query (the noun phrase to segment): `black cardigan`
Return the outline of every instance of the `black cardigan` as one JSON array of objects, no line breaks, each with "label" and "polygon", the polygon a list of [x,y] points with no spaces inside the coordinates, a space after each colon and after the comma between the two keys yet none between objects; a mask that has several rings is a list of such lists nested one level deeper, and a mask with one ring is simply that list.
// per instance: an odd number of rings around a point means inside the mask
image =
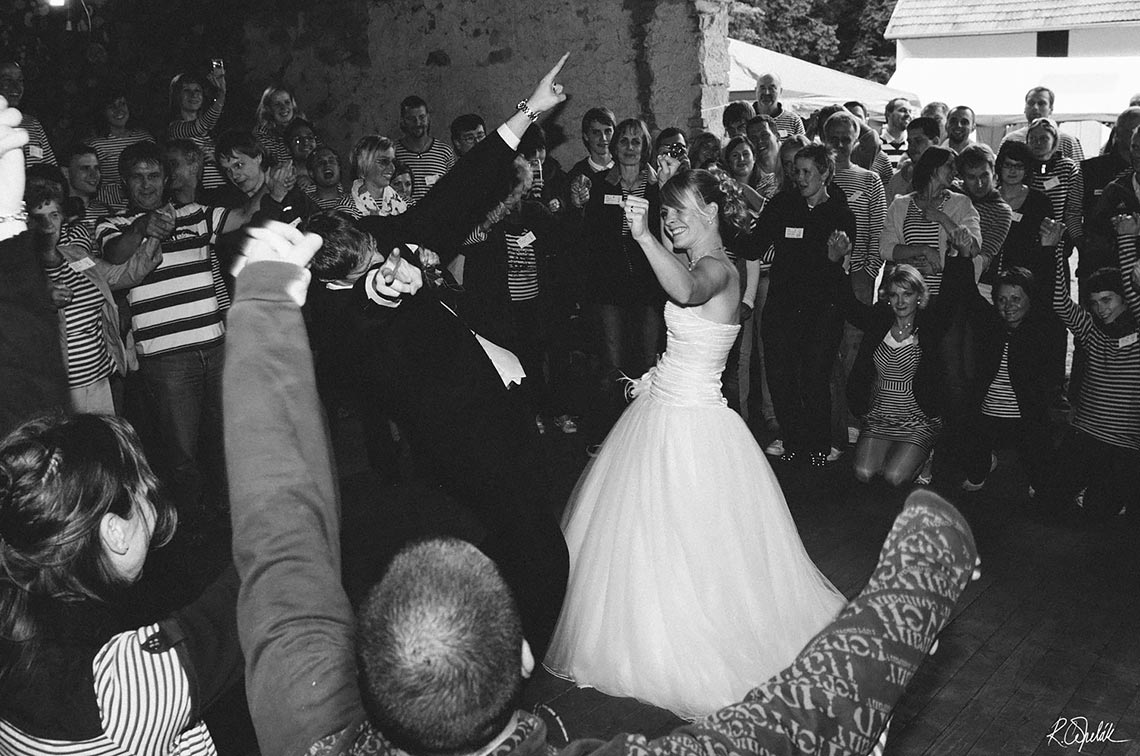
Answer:
[{"label": "black cardigan", "polygon": [[[920,408],[931,418],[942,414],[946,368],[941,353],[940,344],[951,322],[954,309],[975,285],[972,259],[963,257],[947,257],[945,265],[940,296],[927,308],[916,313],[914,334],[918,336],[921,358],[914,382],[915,398]],[[862,417],[871,407],[876,379],[876,371],[873,354],[894,323],[894,312],[886,301],[867,306],[856,299],[850,286],[841,286],[840,303],[847,321],[862,331],[864,336],[848,379],[847,398],[852,414]]]}]

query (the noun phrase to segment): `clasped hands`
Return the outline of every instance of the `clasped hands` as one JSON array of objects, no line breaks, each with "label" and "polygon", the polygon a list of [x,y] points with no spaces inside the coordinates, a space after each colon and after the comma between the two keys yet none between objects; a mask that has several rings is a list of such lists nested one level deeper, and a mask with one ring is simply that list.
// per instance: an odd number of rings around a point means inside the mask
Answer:
[{"label": "clasped hands", "polygon": [[1118,234],[1135,235],[1140,234],[1140,213],[1131,213],[1129,214],[1120,214],[1115,216],[1111,219],[1114,229]]}]

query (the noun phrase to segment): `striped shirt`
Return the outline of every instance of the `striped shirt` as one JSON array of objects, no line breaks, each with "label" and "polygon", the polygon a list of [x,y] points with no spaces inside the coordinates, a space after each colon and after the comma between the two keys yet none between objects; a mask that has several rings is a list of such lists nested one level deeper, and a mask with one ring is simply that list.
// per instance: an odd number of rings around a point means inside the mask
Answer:
[{"label": "striped shirt", "polygon": [[122,136],[105,135],[92,137],[86,142],[96,150],[101,176],[96,198],[113,212],[119,212],[126,209],[127,203],[123,197],[119,169],[119,156],[126,147],[136,143],[154,141],[150,134],[142,130],[132,129]]},{"label": "striped shirt", "polygon": [[879,241],[886,217],[886,204],[883,184],[874,172],[852,164],[849,168],[836,170],[834,179],[847,196],[847,202],[856,219],[856,236],[849,260],[849,271],[864,271],[872,277],[876,276],[883,262],[879,254]]},{"label": "striped shirt", "polygon": [[[172,236],[162,244],[163,258],[158,267],[139,284],[128,291],[132,322],[139,354],[148,357],[212,345],[221,341],[224,335],[224,313],[229,305],[229,298],[222,281],[220,265],[213,250],[230,211],[224,208],[207,208],[195,202],[176,209],[176,227]],[[124,214],[106,219],[98,228],[96,240],[101,247],[122,233],[140,214]]]},{"label": "striped shirt", "polygon": [[94,256],[94,241],[91,233],[87,226],[80,222],[73,222],[64,225],[61,230],[58,246],[75,246],[80,248],[85,254]]},{"label": "striped shirt", "polygon": [[905,130],[899,138],[902,141],[895,141],[885,127],[880,133],[881,145],[881,153],[887,157],[891,165],[892,171],[897,171],[900,163],[905,155],[908,145],[907,135]]},{"label": "striped shirt", "polygon": [[1013,211],[997,192],[993,191],[990,196],[980,199],[969,196],[979,215],[982,241],[981,246],[981,255],[984,260],[983,266],[985,271],[979,281],[979,289],[987,298],[993,278],[997,275],[999,263],[995,262],[999,256],[1010,230],[1013,219]]},{"label": "striped shirt", "polygon": [[799,135],[806,135],[806,131],[802,119],[794,113],[789,112],[784,109],[782,104],[778,104],[780,111],[778,115],[774,116],[774,120],[777,128],[777,136],[780,143],[782,143],[792,136]]},{"label": "striped shirt", "polygon": [[68,287],[73,295],[71,301],[59,310],[64,314],[66,337],[67,362],[69,388],[78,388],[90,385],[111,375],[114,367],[106,345],[103,329],[102,309],[105,301],[101,292],[91,280],[74,266],[65,263],[46,269],[47,274],[54,283]]},{"label": "striped shirt", "polygon": [[527,229],[523,228],[520,233],[507,232],[504,234],[507,248],[507,280],[512,302],[535,299],[539,293],[538,269],[536,253],[534,249],[535,235]]},{"label": "striped shirt", "polygon": [[355,210],[355,204],[339,184],[337,188],[338,192],[336,196],[329,198],[320,198],[317,193],[317,188],[315,184],[309,184],[304,187],[303,192],[323,211],[338,209],[346,209],[347,205],[351,205]]},{"label": "striped shirt", "polygon": [[[1062,255],[1056,255],[1055,276],[1059,284],[1054,286],[1053,306],[1057,313],[1073,333],[1075,342],[1087,352],[1086,371],[1071,420],[1073,426],[1110,445],[1140,450],[1140,334],[1133,319],[1130,331],[1111,336],[1094,320],[1093,316],[1072,301]],[[1129,245],[1118,243],[1121,270],[1128,272],[1138,259],[1134,237]],[[1121,318],[1140,316],[1140,295],[1133,288],[1127,274],[1123,278],[1130,313],[1122,314]]]},{"label": "striped shirt", "polygon": [[[939,231],[940,227],[937,221],[927,220],[923,215],[917,204],[912,199],[908,204],[907,210],[903,226],[904,244],[909,245],[923,245],[939,250],[940,244]],[[933,272],[924,276],[927,285],[929,294],[932,298],[939,293],[942,272]],[[939,205],[939,209],[943,208],[945,200]]]},{"label": "striped shirt", "polygon": [[210,107],[195,120],[191,121],[176,120],[167,125],[167,139],[188,139],[196,144],[203,152],[204,165],[200,189],[213,189],[225,185],[226,181],[216,160],[216,145],[212,132],[217,125],[222,113],[222,105],[216,100]]},{"label": "striped shirt", "polygon": [[1056,154],[1046,163],[1039,165],[1038,171],[1033,174],[1030,187],[1043,193],[1048,197],[1052,210],[1051,217],[1057,220],[1066,221],[1066,227],[1074,221],[1074,213],[1078,224],[1081,212],[1081,197],[1083,193],[1083,182],[1078,164],[1071,159]]},{"label": "striped shirt", "polygon": [[260,124],[253,133],[257,141],[272,158],[276,165],[282,165],[292,162],[292,157],[282,135],[270,124]]},{"label": "striped shirt", "polygon": [[175,648],[155,653],[144,648],[144,643],[160,629],[158,624],[115,635],[98,653],[92,663],[94,690],[103,732],[100,736],[81,741],[71,742],[42,738],[25,733],[6,721],[0,720],[0,752],[22,756],[46,756],[66,753],[70,756],[122,756],[126,754],[175,754],[179,756],[216,756],[216,749],[204,721],[191,722],[193,711],[193,687]]},{"label": "striped shirt", "polygon": [[880,178],[885,187],[892,177],[894,172],[894,166],[889,158],[881,149],[876,155],[871,168]]},{"label": "striped shirt", "polygon": [[456,161],[454,153],[448,145],[441,141],[433,138],[427,149],[421,153],[415,153],[405,147],[401,141],[395,141],[395,159],[411,168],[413,178],[412,203],[418,202],[437,181],[450,171]]},{"label": "striped shirt", "polygon": [[1003,350],[998,369],[987,390],[981,406],[982,415],[999,418],[1015,419],[1021,417],[1018,401],[1010,380],[1008,365],[1009,342],[1007,337]]},{"label": "striped shirt", "polygon": [[57,159],[49,141],[47,134],[41,122],[33,115],[24,112],[20,127],[28,132],[28,141],[24,147],[25,162],[27,166],[38,164],[58,165]]}]

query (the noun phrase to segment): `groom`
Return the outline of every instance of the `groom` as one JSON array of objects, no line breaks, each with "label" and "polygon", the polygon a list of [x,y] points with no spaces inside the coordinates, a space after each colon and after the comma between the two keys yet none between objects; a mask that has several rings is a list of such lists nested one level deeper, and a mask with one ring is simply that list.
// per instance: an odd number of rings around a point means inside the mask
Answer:
[{"label": "groom", "polygon": [[325,240],[309,267],[324,286],[312,286],[313,310],[338,310],[342,337],[375,401],[381,401],[410,443],[416,463],[452,496],[474,512],[489,535],[478,545],[502,571],[520,608],[524,633],[538,654],[544,653],[558,618],[567,581],[569,558],[561,532],[545,499],[546,477],[537,454],[536,429],[517,388],[524,375],[514,354],[474,334],[431,290],[422,290],[422,272],[417,266],[425,248],[442,249],[458,245],[485,213],[489,199],[504,171],[510,171],[521,137],[538,113],[565,99],[552,83],[561,66],[556,66],[512,117],[477,145],[412,209],[400,216],[369,216],[353,222],[335,213],[313,215],[307,228]]}]

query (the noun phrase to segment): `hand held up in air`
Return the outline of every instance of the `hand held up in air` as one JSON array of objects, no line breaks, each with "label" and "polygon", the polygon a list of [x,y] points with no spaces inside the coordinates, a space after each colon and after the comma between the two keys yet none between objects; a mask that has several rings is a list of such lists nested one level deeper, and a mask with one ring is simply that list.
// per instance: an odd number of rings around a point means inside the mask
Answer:
[{"label": "hand held up in air", "polygon": [[828,240],[828,253],[829,259],[833,262],[838,262],[851,252],[852,246],[850,239],[844,231],[840,230],[836,230],[830,236]]},{"label": "hand held up in air", "polygon": [[562,84],[555,82],[555,79],[562,69],[569,56],[569,52],[566,52],[547,74],[540,79],[531,95],[526,99],[531,110],[540,113],[544,112],[554,107],[566,99]]},{"label": "hand held up in air", "polygon": [[631,235],[634,239],[639,241],[649,235],[646,217],[649,209],[649,204],[646,199],[630,195],[623,203],[625,214],[630,227]]},{"label": "hand held up in air", "polygon": [[1039,229],[1041,243],[1043,247],[1054,247],[1058,246],[1062,236],[1064,228],[1063,224],[1051,218],[1045,218],[1042,222]]},{"label": "hand held up in air", "polygon": [[260,261],[277,261],[291,263],[304,268],[322,245],[323,241],[319,235],[304,233],[292,225],[270,220],[264,227],[247,227],[248,236],[242,250],[243,264]]},{"label": "hand held up in air", "polygon": [[25,177],[24,157],[22,147],[28,142],[28,133],[19,126],[23,117],[17,109],[9,107],[3,97],[0,97],[0,217],[15,220],[21,211],[24,191]]}]

